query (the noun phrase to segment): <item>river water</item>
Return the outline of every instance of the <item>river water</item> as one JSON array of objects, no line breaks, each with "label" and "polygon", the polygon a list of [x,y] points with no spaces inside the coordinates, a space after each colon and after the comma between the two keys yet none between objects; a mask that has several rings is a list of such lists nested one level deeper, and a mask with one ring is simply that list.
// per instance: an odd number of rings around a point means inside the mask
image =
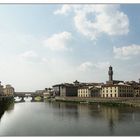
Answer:
[{"label": "river water", "polygon": [[100,105],[78,104],[74,103],[54,102],[25,102],[21,103],[9,103],[5,105],[0,107],[0,136],[140,136],[140,108],[124,107],[112,107]]}]

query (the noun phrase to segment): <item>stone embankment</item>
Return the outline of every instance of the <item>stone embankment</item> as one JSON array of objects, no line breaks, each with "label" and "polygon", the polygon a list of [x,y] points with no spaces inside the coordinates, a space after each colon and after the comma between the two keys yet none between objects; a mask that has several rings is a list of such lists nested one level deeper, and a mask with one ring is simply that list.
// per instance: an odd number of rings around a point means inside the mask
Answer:
[{"label": "stone embankment", "polygon": [[5,101],[10,99],[10,100],[15,98],[12,96],[0,96],[0,101]]},{"label": "stone embankment", "polygon": [[123,106],[125,105],[135,107],[140,107],[140,97],[128,97],[122,98],[124,97],[120,98],[97,98],[93,97],[91,98],[87,98],[71,97],[55,97],[55,101],[71,102],[82,103],[90,103],[88,104],[97,103],[106,105],[117,106]]}]

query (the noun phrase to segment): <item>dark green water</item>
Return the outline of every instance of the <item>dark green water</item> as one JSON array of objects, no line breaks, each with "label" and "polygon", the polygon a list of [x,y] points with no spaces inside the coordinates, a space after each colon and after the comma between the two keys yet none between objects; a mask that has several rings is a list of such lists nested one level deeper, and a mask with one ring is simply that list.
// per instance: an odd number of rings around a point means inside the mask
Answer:
[{"label": "dark green water", "polygon": [[5,108],[0,105],[0,136],[140,136],[140,109],[138,108],[122,107],[124,108],[113,107],[94,105],[82,104],[55,102],[51,103],[47,102],[25,102],[21,103],[13,103],[5,105]]}]

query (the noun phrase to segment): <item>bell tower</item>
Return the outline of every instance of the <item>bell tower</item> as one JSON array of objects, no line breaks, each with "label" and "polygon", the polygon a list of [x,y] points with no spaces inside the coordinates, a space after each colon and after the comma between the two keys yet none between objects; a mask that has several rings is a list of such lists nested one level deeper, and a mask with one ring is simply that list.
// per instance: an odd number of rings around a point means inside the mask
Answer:
[{"label": "bell tower", "polygon": [[108,74],[109,76],[109,82],[112,81],[113,81],[113,69],[111,65],[109,68]]}]

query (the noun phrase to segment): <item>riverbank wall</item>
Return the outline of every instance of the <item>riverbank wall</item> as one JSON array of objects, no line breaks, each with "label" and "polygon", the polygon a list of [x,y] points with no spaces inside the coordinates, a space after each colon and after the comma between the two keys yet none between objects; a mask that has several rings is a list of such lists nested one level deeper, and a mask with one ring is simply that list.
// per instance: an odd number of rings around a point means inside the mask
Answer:
[{"label": "riverbank wall", "polygon": [[9,101],[10,100],[14,100],[14,97],[12,96],[0,96],[0,102]]},{"label": "riverbank wall", "polygon": [[140,107],[140,97],[133,97],[117,98],[93,98],[95,97],[90,98],[86,98],[72,97],[55,97],[55,101],[70,102],[80,103],[95,104],[95,103],[107,105],[114,106],[129,106],[136,107]]}]

